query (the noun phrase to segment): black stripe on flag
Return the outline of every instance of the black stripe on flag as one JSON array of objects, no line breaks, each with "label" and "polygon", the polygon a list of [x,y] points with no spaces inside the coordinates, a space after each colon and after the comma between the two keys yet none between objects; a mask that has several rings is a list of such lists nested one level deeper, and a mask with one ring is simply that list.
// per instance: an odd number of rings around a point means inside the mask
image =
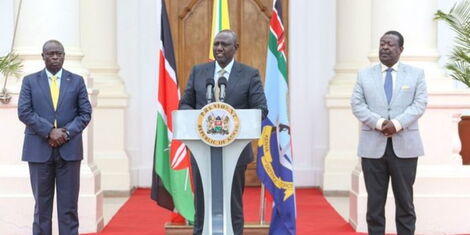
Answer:
[{"label": "black stripe on flag", "polygon": [[[156,155],[153,159],[152,176],[151,195],[151,199],[155,200],[160,206],[172,211],[174,210],[174,203],[171,194],[166,190],[160,177],[155,171],[155,167]],[[167,14],[166,9],[165,0],[162,0],[161,17],[161,38],[163,45],[165,55],[164,55],[166,59],[174,69],[176,76],[175,64],[175,60],[174,56],[172,38]],[[154,148],[154,152],[155,154],[156,142]]]}]

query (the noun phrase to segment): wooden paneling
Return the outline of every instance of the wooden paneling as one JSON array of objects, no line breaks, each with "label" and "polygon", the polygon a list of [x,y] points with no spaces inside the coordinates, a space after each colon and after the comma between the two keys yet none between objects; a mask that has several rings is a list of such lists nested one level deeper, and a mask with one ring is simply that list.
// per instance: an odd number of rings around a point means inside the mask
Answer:
[{"label": "wooden paneling", "polygon": [[[210,41],[213,0],[166,0],[175,50],[178,79],[182,95],[188,79],[192,66],[208,61]],[[263,83],[264,79],[266,62],[267,39],[269,27],[269,22],[272,9],[272,0],[228,0],[231,29],[238,33],[240,47],[237,52],[235,60],[259,69]],[[247,175],[247,185],[258,185],[255,169],[255,161],[248,166]],[[282,1],[283,13],[283,21],[286,32],[288,32],[288,14],[288,0]],[[254,142],[254,151],[256,157],[256,142]]]}]

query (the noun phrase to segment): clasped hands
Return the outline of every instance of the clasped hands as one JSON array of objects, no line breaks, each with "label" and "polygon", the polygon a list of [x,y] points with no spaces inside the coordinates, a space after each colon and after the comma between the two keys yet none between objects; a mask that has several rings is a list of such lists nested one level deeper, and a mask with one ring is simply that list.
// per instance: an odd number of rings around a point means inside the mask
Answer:
[{"label": "clasped hands", "polygon": [[62,128],[53,128],[49,133],[48,143],[51,147],[55,147],[53,148],[59,147],[65,143],[69,140],[69,135],[68,137],[66,129]]},{"label": "clasped hands", "polygon": [[381,131],[386,137],[390,137],[396,133],[397,133],[397,131],[392,121],[389,120],[385,120],[382,125],[382,129]]}]

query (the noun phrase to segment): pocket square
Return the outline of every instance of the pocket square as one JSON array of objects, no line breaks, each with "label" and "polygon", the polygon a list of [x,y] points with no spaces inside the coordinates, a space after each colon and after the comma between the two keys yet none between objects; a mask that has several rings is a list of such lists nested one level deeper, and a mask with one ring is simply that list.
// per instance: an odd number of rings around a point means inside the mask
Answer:
[{"label": "pocket square", "polygon": [[411,88],[407,85],[403,85],[401,88],[401,90],[407,90]]}]

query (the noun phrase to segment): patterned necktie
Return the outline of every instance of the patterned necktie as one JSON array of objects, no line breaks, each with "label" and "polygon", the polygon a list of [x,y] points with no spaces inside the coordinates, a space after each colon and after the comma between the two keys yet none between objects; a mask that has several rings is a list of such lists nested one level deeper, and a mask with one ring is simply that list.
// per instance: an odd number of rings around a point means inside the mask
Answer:
[{"label": "patterned necktie", "polygon": [[[59,97],[59,88],[57,80],[57,76],[53,75],[52,74],[51,79],[50,89],[52,100],[53,106],[55,112],[57,110],[57,106]],[[56,128],[57,126],[57,120],[55,120],[54,124]]]},{"label": "patterned necktie", "polygon": [[393,70],[392,68],[388,68],[386,71],[384,86],[384,88],[388,104],[390,104],[392,98],[393,92],[393,87],[392,74],[391,74]]},{"label": "patterned necktie", "polygon": [[[214,93],[215,97],[215,101],[218,102],[220,101],[220,87],[218,85],[218,81],[217,79],[217,84],[215,85],[215,89]],[[218,71],[218,74],[219,78],[224,76],[222,75],[224,75],[226,71],[222,68],[222,69]]]}]

